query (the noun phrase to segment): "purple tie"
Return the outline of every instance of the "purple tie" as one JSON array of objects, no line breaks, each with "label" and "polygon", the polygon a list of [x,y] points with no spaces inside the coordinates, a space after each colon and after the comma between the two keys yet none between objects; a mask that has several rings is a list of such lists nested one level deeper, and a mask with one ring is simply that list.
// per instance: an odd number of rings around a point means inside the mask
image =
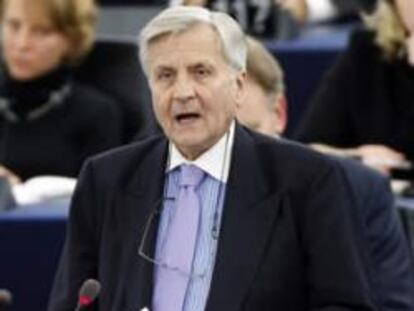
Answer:
[{"label": "purple tie", "polygon": [[182,309],[189,280],[192,273],[192,267],[201,211],[200,201],[195,191],[196,188],[200,183],[204,174],[202,170],[193,165],[181,165],[179,184],[179,190],[174,214],[173,214],[167,235],[164,249],[161,255],[161,261],[167,264],[167,267],[158,267],[157,272],[157,282],[154,295],[154,305],[153,307],[155,311],[181,311]]}]

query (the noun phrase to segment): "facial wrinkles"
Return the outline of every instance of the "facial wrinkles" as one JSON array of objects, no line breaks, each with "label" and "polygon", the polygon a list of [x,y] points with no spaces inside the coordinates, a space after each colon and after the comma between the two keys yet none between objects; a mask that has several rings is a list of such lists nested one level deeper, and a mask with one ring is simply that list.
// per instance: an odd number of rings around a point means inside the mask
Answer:
[{"label": "facial wrinkles", "polygon": [[168,76],[169,76],[165,82],[165,91],[171,103],[171,114],[174,116],[180,113],[191,112],[197,112],[199,109],[198,105],[200,100],[199,92],[199,88],[203,87],[202,83],[199,83],[193,75],[192,68],[180,59],[177,62],[173,61],[176,65],[172,68],[168,68]]},{"label": "facial wrinkles", "polygon": [[[201,82],[193,81],[196,79],[191,78],[191,74],[185,72],[181,74],[186,78],[177,78],[182,81],[177,82],[180,94],[174,93],[171,98],[172,102],[171,108],[171,112],[174,117],[183,114],[196,114],[201,117],[210,116],[209,111],[217,108],[205,102],[206,99],[212,101],[219,100],[223,102],[235,101],[234,93],[231,89],[233,85],[235,77],[232,75],[222,79],[213,79],[205,85]],[[215,90],[221,93],[224,97],[216,99],[214,97],[214,92],[210,95],[214,98],[206,98],[205,92],[207,87],[209,92]],[[233,112],[227,104],[220,108],[225,109],[229,115]]]},{"label": "facial wrinkles", "polygon": [[237,74],[230,67],[223,56],[220,42],[213,30],[205,26],[196,26],[189,31],[161,37],[150,43],[148,51],[148,64],[154,107],[157,117],[166,134],[184,154],[194,157],[214,144],[228,128],[229,124],[235,113],[235,106],[238,99],[236,81]]},{"label": "facial wrinkles", "polygon": [[[190,48],[176,43],[174,38],[167,38],[169,45],[174,46],[176,53],[168,53],[169,49],[168,47],[157,50],[161,52],[154,56],[154,59],[161,59],[162,63],[154,65],[156,73],[152,74],[152,84],[163,88],[165,92],[169,96],[172,103],[172,112],[199,109],[202,102],[202,97],[199,92],[203,92],[206,88],[228,88],[228,94],[233,94],[230,90],[231,84],[235,78],[233,73],[226,73],[230,77],[219,79],[218,75],[224,72],[217,73],[215,68],[219,65],[202,57],[203,48]],[[158,82],[157,80],[158,71],[166,71],[169,77],[166,81]],[[206,77],[200,76],[199,71],[206,72]],[[179,56],[185,54],[185,58]]]},{"label": "facial wrinkles", "polygon": [[176,119],[179,118],[194,115],[201,117],[201,111],[200,102],[201,100],[197,92],[197,87],[190,77],[192,76],[185,71],[177,73],[176,81],[172,91],[172,101],[171,110],[172,118]]}]

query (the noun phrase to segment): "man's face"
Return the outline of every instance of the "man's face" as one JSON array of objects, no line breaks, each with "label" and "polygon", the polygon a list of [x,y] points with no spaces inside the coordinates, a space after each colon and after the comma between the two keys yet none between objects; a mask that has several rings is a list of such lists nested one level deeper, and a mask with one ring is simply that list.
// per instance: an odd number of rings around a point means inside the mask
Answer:
[{"label": "man's face", "polygon": [[187,159],[195,159],[219,140],[229,128],[230,123],[234,119],[236,108],[241,99],[244,83],[244,74],[234,72],[223,57],[221,43],[217,34],[210,26],[201,24],[181,33],[162,36],[150,43],[148,51],[148,74],[154,108],[157,119],[166,135],[176,146]]}]

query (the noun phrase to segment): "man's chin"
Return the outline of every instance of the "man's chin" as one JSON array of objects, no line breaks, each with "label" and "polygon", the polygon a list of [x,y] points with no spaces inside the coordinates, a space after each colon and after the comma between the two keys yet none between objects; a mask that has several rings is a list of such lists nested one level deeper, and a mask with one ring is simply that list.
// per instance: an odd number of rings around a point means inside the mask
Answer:
[{"label": "man's chin", "polygon": [[171,139],[176,147],[187,159],[192,160],[196,158],[209,148],[208,144],[205,139],[195,139],[194,134],[189,136],[192,136],[190,137],[180,137],[180,139]]}]

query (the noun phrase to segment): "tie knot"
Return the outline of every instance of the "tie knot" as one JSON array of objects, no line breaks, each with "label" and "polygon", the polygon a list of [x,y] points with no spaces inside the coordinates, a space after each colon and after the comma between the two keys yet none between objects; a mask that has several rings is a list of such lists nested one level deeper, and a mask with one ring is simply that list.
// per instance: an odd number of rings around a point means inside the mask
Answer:
[{"label": "tie knot", "polygon": [[180,186],[191,186],[196,187],[201,182],[203,175],[204,177],[204,172],[199,168],[193,165],[183,165],[181,166],[180,179]]}]

